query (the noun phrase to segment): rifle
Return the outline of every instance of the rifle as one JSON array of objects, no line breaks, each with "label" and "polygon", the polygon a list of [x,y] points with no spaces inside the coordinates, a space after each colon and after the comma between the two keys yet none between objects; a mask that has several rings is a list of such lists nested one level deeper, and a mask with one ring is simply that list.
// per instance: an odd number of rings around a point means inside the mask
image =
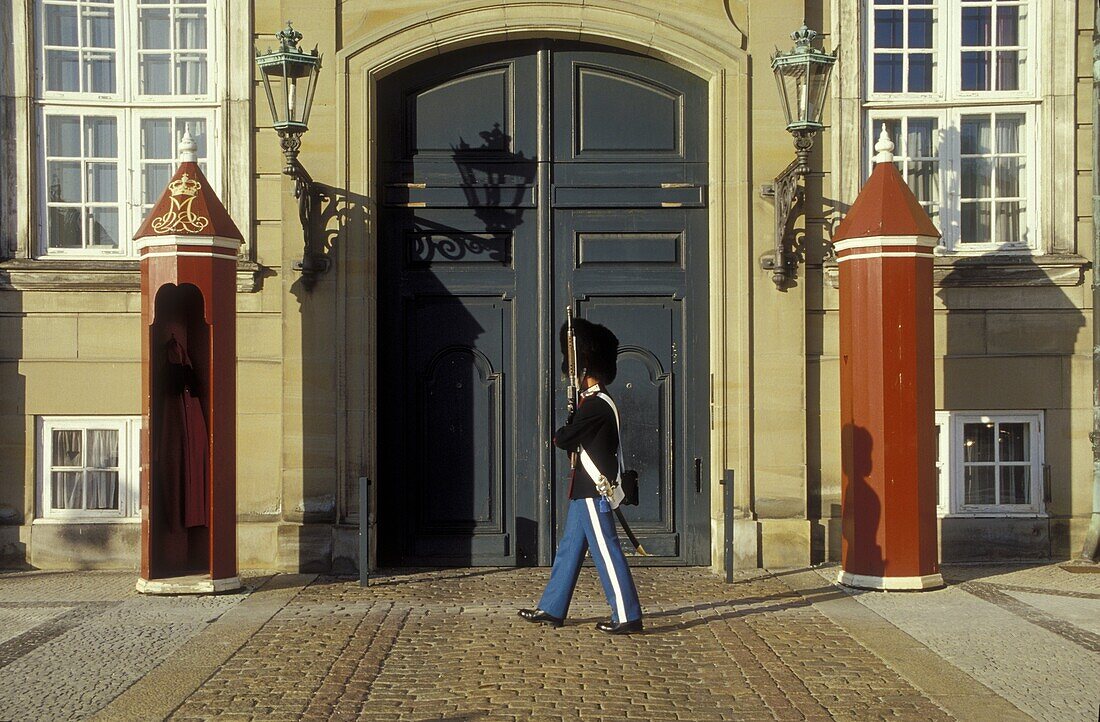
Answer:
[{"label": "rifle", "polygon": [[[568,368],[567,407],[570,417],[576,411],[579,400],[579,381],[577,377],[577,367],[576,346],[573,328],[573,317],[572,306],[568,305],[566,310],[567,322],[567,364]],[[575,471],[578,460],[578,452],[570,452],[569,456],[571,467],[571,472]]]}]

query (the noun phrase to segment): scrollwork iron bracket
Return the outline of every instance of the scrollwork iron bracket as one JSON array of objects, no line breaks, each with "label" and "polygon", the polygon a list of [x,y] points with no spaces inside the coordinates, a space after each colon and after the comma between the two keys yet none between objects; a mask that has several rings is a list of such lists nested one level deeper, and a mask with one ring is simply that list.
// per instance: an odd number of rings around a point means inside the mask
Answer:
[{"label": "scrollwork iron bracket", "polygon": [[794,210],[804,200],[804,189],[798,181],[809,173],[809,154],[813,144],[815,131],[793,131],[796,153],[796,158],[777,176],[772,184],[761,189],[761,195],[774,198],[775,208],[774,224],[775,234],[775,248],[759,258],[761,268],[772,272],[771,279],[778,289],[784,289],[795,274],[798,262],[798,255],[788,242],[788,231]]},{"label": "scrollwork iron bracket", "polygon": [[321,275],[327,272],[331,266],[331,259],[316,248],[314,241],[314,228],[322,195],[309,173],[301,164],[298,159],[301,142],[301,134],[297,132],[279,131],[280,143],[284,154],[285,164],[282,172],[294,180],[293,196],[298,200],[299,217],[303,232],[303,255],[301,260],[294,262],[292,267],[301,273],[302,283],[306,290],[311,290]]}]

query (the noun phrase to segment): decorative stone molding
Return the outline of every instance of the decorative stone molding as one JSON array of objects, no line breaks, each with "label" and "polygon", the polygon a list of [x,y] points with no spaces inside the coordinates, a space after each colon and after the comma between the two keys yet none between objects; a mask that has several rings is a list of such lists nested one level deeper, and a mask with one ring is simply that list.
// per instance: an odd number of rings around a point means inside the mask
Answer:
[{"label": "decorative stone molding", "polygon": [[[140,292],[139,261],[135,259],[106,262],[99,260],[77,259],[11,259],[0,263],[0,291],[59,291]],[[254,293],[260,290],[265,269],[254,261],[237,260],[236,287],[239,293]]]},{"label": "decorative stone molding", "polygon": [[[955,287],[1069,287],[1081,285],[1084,281],[1084,274],[1091,262],[1078,254],[1050,254],[1037,256],[1023,255],[947,256],[935,256],[933,274],[934,287],[940,288]],[[836,261],[828,261],[821,266],[827,283],[831,288],[838,288],[839,280]]]}]

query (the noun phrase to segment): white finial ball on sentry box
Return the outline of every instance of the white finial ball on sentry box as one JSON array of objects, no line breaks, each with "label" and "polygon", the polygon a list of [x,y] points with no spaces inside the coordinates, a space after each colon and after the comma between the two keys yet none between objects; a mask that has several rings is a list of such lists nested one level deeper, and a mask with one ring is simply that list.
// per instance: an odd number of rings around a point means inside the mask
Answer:
[{"label": "white finial ball on sentry box", "polygon": [[876,155],[874,158],[875,163],[891,163],[895,160],[893,153],[895,146],[890,137],[887,131],[885,123],[882,123],[880,135],[875,145]]},{"label": "white finial ball on sentry box", "polygon": [[189,128],[185,127],[185,131],[178,146],[178,156],[179,162],[197,162],[197,144],[189,132]]}]

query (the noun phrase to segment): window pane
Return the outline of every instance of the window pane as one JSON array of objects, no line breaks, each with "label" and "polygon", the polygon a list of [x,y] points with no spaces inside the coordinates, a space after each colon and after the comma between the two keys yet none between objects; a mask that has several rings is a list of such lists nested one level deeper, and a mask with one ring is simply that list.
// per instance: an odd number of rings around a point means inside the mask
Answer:
[{"label": "window pane", "polygon": [[979,154],[987,154],[992,152],[992,145],[990,117],[986,116],[967,116],[962,119],[960,128],[961,138],[961,152],[968,155]]},{"label": "window pane", "polygon": [[964,424],[964,462],[995,462],[994,447],[994,423],[981,423],[970,423]]},{"label": "window pane", "polygon": [[206,13],[204,9],[180,11],[176,23],[176,48],[181,49],[205,49],[207,45],[206,38],[207,34]]},{"label": "window pane", "polygon": [[987,505],[996,503],[995,490],[995,478],[996,466],[967,466],[965,470],[964,487],[964,503],[968,505],[977,504]]},{"label": "window pane", "polygon": [[51,465],[55,467],[66,467],[83,466],[83,456],[82,449],[83,435],[81,430],[52,430],[52,458]]},{"label": "window pane", "polygon": [[151,205],[155,203],[167,186],[173,172],[173,166],[169,164],[145,164],[143,171],[144,175],[143,182],[143,194],[142,201],[143,205]]},{"label": "window pane", "polygon": [[48,184],[47,193],[47,201],[78,203],[82,202],[81,165],[80,161],[49,161],[47,165]]},{"label": "window pane", "polygon": [[997,158],[996,163],[996,197],[1001,198],[1013,198],[1022,196],[1026,193],[1025,170],[1025,159],[1018,157],[1010,158]]},{"label": "window pane", "polygon": [[172,125],[172,121],[166,117],[156,119],[142,119],[141,124],[141,143],[143,159],[173,159],[174,155]]},{"label": "window pane", "polygon": [[94,246],[116,248],[118,247],[119,232],[118,228],[119,218],[118,210],[114,208],[92,208],[89,213],[90,231],[90,245]]},{"label": "window pane", "polygon": [[908,79],[910,92],[931,92],[933,88],[933,63],[931,54],[918,53],[909,55],[909,75]]},{"label": "window pane", "polygon": [[962,7],[962,46],[991,46],[991,7]]},{"label": "window pane", "polygon": [[997,35],[997,44],[1001,46],[1015,46],[1020,45],[1020,8],[1016,6],[1003,6],[997,8],[997,21],[996,25]]},{"label": "window pane", "polygon": [[933,48],[933,15],[931,10],[910,10],[909,15],[909,29],[908,48]]},{"label": "window pane", "polygon": [[991,175],[992,167],[990,161],[985,158],[962,158],[961,163],[961,196],[965,199],[991,198]]},{"label": "window pane", "polygon": [[77,17],[76,7],[72,6],[46,5],[44,9],[45,31],[46,45],[57,45],[74,47],[78,46]]},{"label": "window pane", "polygon": [[172,93],[171,82],[171,56],[167,54],[143,54],[141,58],[142,72],[142,93],[150,95],[166,95]]},{"label": "window pane", "polygon": [[1017,466],[1005,466],[999,468],[1000,480],[1000,504],[1030,504],[1030,467],[1019,465]]},{"label": "window pane", "polygon": [[903,12],[899,10],[875,10],[874,19],[875,48],[904,48]]},{"label": "window pane", "polygon": [[1028,243],[1026,204],[1019,201],[997,202],[997,243]]},{"label": "window pane", "polygon": [[65,51],[51,50],[46,52],[46,89],[50,91],[69,92],[80,92],[80,75],[79,54],[74,51]]},{"label": "window pane", "polygon": [[998,114],[996,121],[997,136],[996,140],[998,153],[1018,153],[1022,151],[1023,145],[1026,141],[1026,135],[1025,118],[1023,114]]},{"label": "window pane", "polygon": [[961,52],[961,90],[989,90],[991,86],[990,80],[991,72],[991,55],[989,51],[973,52]]},{"label": "window pane", "polygon": [[992,234],[991,227],[991,202],[970,202],[961,204],[961,243],[990,243]]},{"label": "window pane", "polygon": [[902,56],[898,54],[876,54],[874,58],[874,92],[902,92],[902,75],[903,69]]},{"label": "window pane", "polygon": [[106,158],[116,158],[118,154],[117,149],[117,120],[112,117],[93,117],[85,118],[86,128],[85,154],[89,157]]},{"label": "window pane", "polygon": [[83,43],[84,47],[103,48],[115,48],[114,30],[115,26],[113,9],[107,8],[85,8],[83,15],[84,19],[84,34]]},{"label": "window pane", "polygon": [[1000,462],[1021,462],[1030,460],[1029,448],[1030,436],[1030,424],[1025,422],[1021,423],[1015,422],[1011,423],[1000,423],[999,428],[999,446]]},{"label": "window pane", "polygon": [[179,55],[176,66],[177,79],[177,94],[194,95],[206,93],[206,58],[201,55]]},{"label": "window pane", "polygon": [[115,59],[113,54],[86,54],[86,92],[103,93],[115,93]]},{"label": "window pane", "polygon": [[87,471],[87,509],[98,509],[115,510],[119,509],[119,496],[118,492],[119,476],[118,471]]},{"label": "window pane", "polygon": [[83,504],[83,472],[51,472],[51,508],[56,509],[83,509]]},{"label": "window pane", "polygon": [[114,469],[119,466],[118,451],[118,429],[89,429],[87,433],[88,455],[87,467],[101,469]]},{"label": "window pane", "polygon": [[48,247],[53,248],[82,248],[82,215],[83,211],[79,208],[66,208],[50,207],[48,211]]},{"label": "window pane", "polygon": [[141,49],[171,49],[171,24],[170,13],[168,9],[143,9],[140,14],[141,44]]},{"label": "window pane", "polygon": [[47,116],[46,120],[47,130],[47,155],[57,157],[81,157],[80,134],[80,116]]},{"label": "window pane", "polygon": [[88,163],[87,168],[87,184],[88,202],[118,202],[118,184],[117,163]]},{"label": "window pane", "polygon": [[911,158],[935,158],[938,154],[938,120],[934,118],[909,118],[905,150],[906,155]]},{"label": "window pane", "polygon": [[909,161],[908,166],[908,184],[918,200],[923,203],[936,203],[939,199],[939,176],[936,161]]},{"label": "window pane", "polygon": [[1021,65],[1020,58],[1022,54],[1017,51],[999,51],[997,55],[997,82],[996,89],[1006,91],[1017,90],[1021,87],[1019,82]]}]

